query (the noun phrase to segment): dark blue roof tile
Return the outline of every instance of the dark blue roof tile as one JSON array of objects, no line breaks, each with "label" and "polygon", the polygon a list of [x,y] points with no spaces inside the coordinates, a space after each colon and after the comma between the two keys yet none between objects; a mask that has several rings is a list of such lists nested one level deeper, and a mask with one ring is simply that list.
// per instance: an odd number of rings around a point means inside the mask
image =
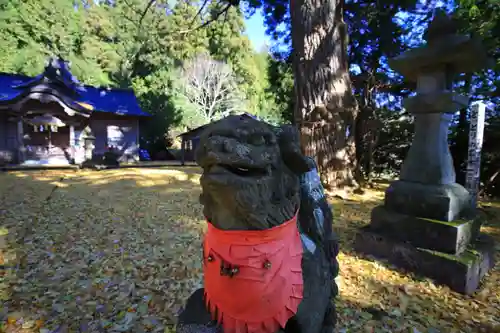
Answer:
[{"label": "dark blue roof tile", "polygon": [[32,80],[32,78],[25,76],[21,75],[9,74],[0,74],[0,101],[7,101],[13,99],[22,93],[22,90],[14,88],[16,86],[25,83]]},{"label": "dark blue roof tile", "polygon": [[78,98],[78,102],[83,102],[92,105],[96,111],[109,112],[120,115],[137,116],[149,116],[149,114],[143,111],[140,107],[137,99],[132,89],[118,89],[98,88],[89,86],[85,86],[85,91],[80,92],[80,98]]},{"label": "dark blue roof tile", "polygon": [[[151,116],[140,108],[138,101],[132,89],[116,89],[87,86],[83,86],[82,89],[78,89],[74,98],[74,102],[81,102],[86,103],[92,106],[94,111],[107,112],[119,115],[134,116]],[[34,78],[22,75],[14,74],[0,73],[0,102],[7,102],[21,95],[26,87],[30,86],[43,78],[43,74]]]}]

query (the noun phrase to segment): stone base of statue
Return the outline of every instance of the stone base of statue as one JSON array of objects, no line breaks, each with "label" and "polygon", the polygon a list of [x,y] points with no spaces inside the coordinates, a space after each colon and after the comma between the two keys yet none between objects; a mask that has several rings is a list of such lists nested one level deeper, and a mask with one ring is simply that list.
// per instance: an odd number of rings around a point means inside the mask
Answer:
[{"label": "stone base of statue", "polygon": [[425,184],[417,182],[399,180],[392,183],[386,191],[385,196],[385,205],[388,209],[398,213],[416,216],[422,216],[427,218],[445,221],[453,221],[459,216],[469,214],[470,204],[470,196],[468,191],[461,185],[456,183],[446,184]]},{"label": "stone base of statue", "polygon": [[491,237],[480,233],[460,254],[451,254],[415,246],[409,242],[405,242],[382,230],[378,230],[370,225],[360,229],[356,239],[355,248],[358,252],[371,255],[377,258],[385,259],[391,264],[418,275],[432,279],[437,283],[446,285],[456,292],[469,295],[475,292],[479,287],[481,280],[494,265],[495,245]]},{"label": "stone base of statue", "polygon": [[478,236],[482,220],[478,217],[457,219],[452,221],[446,221],[419,217],[403,214],[390,210],[385,206],[378,206],[373,209],[371,215],[371,228],[378,231],[402,242],[407,242],[418,247],[450,254],[460,254],[466,250],[468,244]]},{"label": "stone base of statue", "polygon": [[471,294],[478,288],[481,280],[494,265],[495,244],[491,238],[480,233],[482,218],[477,215],[473,215],[468,205],[469,194],[463,187],[457,184],[433,186],[396,180],[386,191],[385,204],[372,209],[370,225],[360,229],[356,238],[355,247],[357,252],[386,260],[393,265],[407,270],[415,274],[433,279],[438,283],[449,286],[454,291],[465,294]]}]

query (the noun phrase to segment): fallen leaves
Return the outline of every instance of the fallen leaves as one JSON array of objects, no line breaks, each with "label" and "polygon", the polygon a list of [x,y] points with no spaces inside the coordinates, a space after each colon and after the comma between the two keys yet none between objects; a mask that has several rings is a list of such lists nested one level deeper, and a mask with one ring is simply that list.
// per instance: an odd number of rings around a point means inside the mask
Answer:
[{"label": "fallen leaves", "polygon": [[[176,315],[188,296],[202,284],[201,239],[205,226],[199,200],[199,170],[194,167],[164,169],[123,169],[103,171],[45,171],[17,172],[0,174],[0,222],[0,238],[7,245],[0,249],[0,259],[4,268],[0,277],[0,332],[135,332],[172,333]],[[488,275],[480,292],[470,297],[456,294],[425,279],[418,279],[395,269],[386,263],[360,258],[351,250],[357,228],[369,222],[370,212],[383,198],[383,187],[375,191],[367,191],[362,195],[353,195],[344,200],[333,200],[335,221],[334,226],[341,240],[339,259],[342,274],[336,279],[341,290],[337,300],[338,332],[427,332],[500,332],[500,295],[498,291],[500,276],[498,266]],[[489,205],[488,214],[498,221],[500,215],[493,205]],[[494,236],[500,229],[493,222],[485,226]]]},{"label": "fallen leaves", "polygon": [[15,268],[10,269],[3,288],[9,292],[4,305],[6,313],[0,312],[0,320],[5,324],[4,331],[30,326],[33,332],[92,332],[96,331],[119,332],[163,332],[174,323],[176,313],[190,293],[200,284],[202,271],[198,263],[201,253],[201,235],[204,229],[198,195],[197,173],[184,173],[177,170],[145,170],[128,169],[99,172],[77,172],[53,171],[1,174],[2,189],[0,195],[2,202],[0,216],[11,237],[8,252],[15,254],[8,264]]},{"label": "fallen leaves", "polygon": [[[500,294],[498,290],[500,279],[500,268],[498,264],[484,280],[482,287],[477,293],[471,296],[465,296],[450,291],[448,287],[435,285],[427,279],[406,274],[386,263],[372,259],[368,260],[360,257],[352,250],[353,242],[358,228],[369,223],[371,210],[382,201],[384,186],[381,186],[378,191],[367,190],[363,196],[353,195],[344,200],[332,199],[335,218],[334,227],[341,240],[341,252],[338,257],[341,270],[339,279],[340,295],[336,302],[339,316],[339,332],[414,332],[495,332],[500,332]],[[489,208],[490,217],[489,223],[482,229],[500,240],[500,208],[495,211]],[[489,207],[495,207],[495,204],[483,203]],[[500,259],[500,255],[497,252],[497,263]]]}]

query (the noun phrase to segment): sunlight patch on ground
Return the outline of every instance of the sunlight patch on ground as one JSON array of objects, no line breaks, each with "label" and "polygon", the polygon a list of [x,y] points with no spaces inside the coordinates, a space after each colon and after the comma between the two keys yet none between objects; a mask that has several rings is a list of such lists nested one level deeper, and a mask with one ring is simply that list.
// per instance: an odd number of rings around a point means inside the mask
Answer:
[{"label": "sunlight patch on ground", "polygon": [[488,207],[493,208],[500,209],[500,201],[488,201],[490,202],[485,202],[481,203],[481,206],[484,207]]},{"label": "sunlight patch on ground", "polygon": [[482,232],[496,238],[500,239],[500,228],[496,227],[490,227],[484,226],[482,227],[481,228],[481,232]]}]

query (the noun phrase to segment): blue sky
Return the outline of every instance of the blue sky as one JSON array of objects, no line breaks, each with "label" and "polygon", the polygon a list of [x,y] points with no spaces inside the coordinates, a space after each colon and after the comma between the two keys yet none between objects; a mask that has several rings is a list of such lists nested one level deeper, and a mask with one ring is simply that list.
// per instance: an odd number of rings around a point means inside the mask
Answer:
[{"label": "blue sky", "polygon": [[[253,45],[255,50],[258,51],[265,45],[270,45],[270,37],[266,36],[265,31],[264,20],[260,10],[257,10],[251,17],[245,20],[246,26],[246,32],[250,39]],[[445,1],[441,0],[437,0],[436,7],[441,7],[445,6]],[[405,20],[407,16],[407,13],[400,13],[398,16],[403,20]],[[448,7],[448,11],[451,11],[452,7]],[[421,0],[421,2],[425,2],[427,0]]]},{"label": "blue sky", "polygon": [[265,33],[265,28],[263,18],[261,14],[260,10],[258,10],[249,18],[245,20],[246,26],[246,32],[250,39],[253,45],[254,49],[258,51],[265,45],[269,45],[269,37]]}]

